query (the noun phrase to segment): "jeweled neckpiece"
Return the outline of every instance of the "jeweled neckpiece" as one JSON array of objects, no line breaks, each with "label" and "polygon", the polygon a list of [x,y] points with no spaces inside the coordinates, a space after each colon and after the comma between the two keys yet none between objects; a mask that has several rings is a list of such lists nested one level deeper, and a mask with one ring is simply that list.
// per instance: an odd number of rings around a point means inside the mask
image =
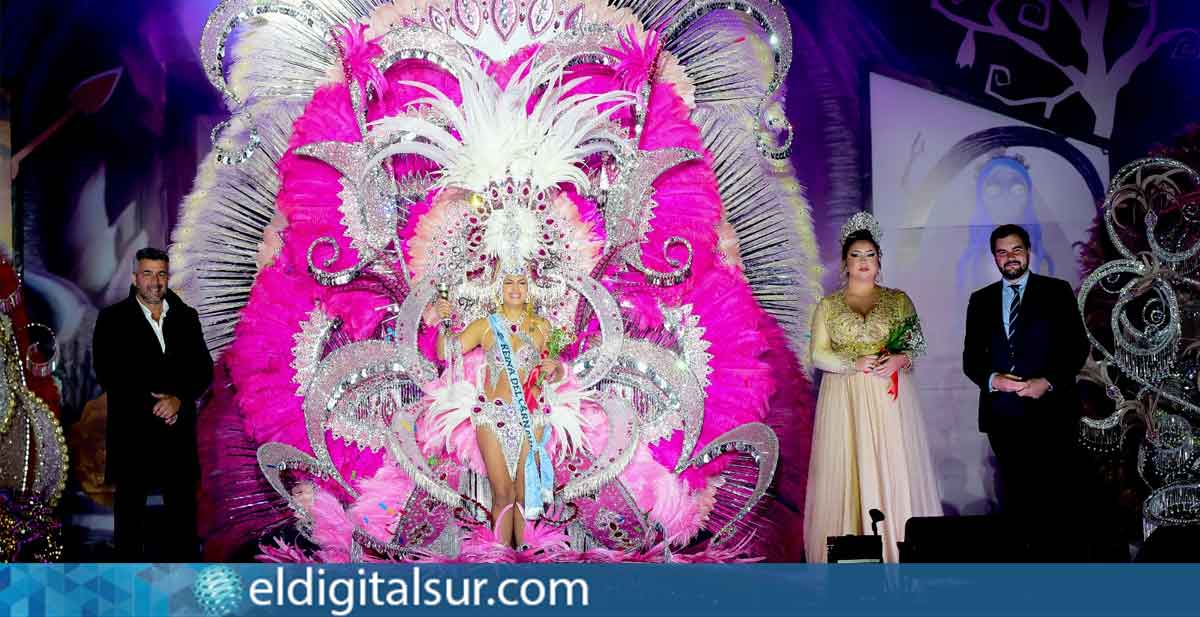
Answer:
[{"label": "jeweled neckpiece", "polygon": [[497,312],[508,327],[512,333],[517,333],[524,322],[526,318],[526,313],[521,311],[520,318],[515,322],[509,319],[502,310]]}]

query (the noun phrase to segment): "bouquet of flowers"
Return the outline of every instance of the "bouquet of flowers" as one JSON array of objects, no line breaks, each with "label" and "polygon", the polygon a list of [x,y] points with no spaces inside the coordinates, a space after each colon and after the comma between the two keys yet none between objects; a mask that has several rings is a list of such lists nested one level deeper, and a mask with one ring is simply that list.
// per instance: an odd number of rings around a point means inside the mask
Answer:
[{"label": "bouquet of flowers", "polygon": [[[576,337],[571,331],[560,328],[552,328],[547,338],[546,349],[541,355],[542,359],[550,358],[558,360],[563,350],[574,342]],[[540,392],[545,377],[542,372],[542,368],[540,364],[531,370],[524,385],[524,393],[527,406],[531,411],[538,408],[535,391]]]},{"label": "bouquet of flowers", "polygon": [[[924,352],[926,348],[926,343],[917,314],[912,314],[893,327],[886,338],[880,353],[895,354],[905,353],[911,358]],[[888,393],[895,401],[898,397],[898,372],[891,375],[891,382]]]}]

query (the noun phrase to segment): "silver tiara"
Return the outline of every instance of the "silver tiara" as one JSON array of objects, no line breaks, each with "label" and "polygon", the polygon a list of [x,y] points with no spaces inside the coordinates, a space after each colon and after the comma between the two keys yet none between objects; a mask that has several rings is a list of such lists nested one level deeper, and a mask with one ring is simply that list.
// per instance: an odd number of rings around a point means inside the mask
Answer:
[{"label": "silver tiara", "polygon": [[840,232],[840,244],[844,245],[847,238],[855,232],[864,230],[868,232],[873,240],[878,244],[881,240],[881,229],[878,221],[871,213],[864,211],[860,211],[849,218],[843,225]]}]

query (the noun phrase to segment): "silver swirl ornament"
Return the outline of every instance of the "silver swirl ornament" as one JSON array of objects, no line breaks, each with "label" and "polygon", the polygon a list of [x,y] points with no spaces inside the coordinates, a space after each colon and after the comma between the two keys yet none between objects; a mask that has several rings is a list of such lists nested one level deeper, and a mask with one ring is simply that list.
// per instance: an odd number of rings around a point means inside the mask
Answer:
[{"label": "silver swirl ornament", "polygon": [[[325,40],[328,28],[339,21],[338,16],[326,14],[310,1],[268,0],[223,0],[210,15],[201,34],[200,58],[206,77],[222,95],[232,116],[213,128],[211,136],[216,163],[225,166],[238,166],[248,161],[261,146],[263,138],[255,117],[255,110],[271,116],[275,104],[286,99],[306,100],[325,79],[337,60],[336,49]],[[307,60],[299,63],[280,49],[293,49],[303,52]],[[237,40],[240,52],[232,62],[227,62],[231,40]]]},{"label": "silver swirl ornament", "polygon": [[1157,386],[1170,377],[1177,360],[1182,334],[1181,311],[1175,291],[1168,282],[1157,275],[1156,270],[1142,261],[1118,260],[1104,264],[1083,280],[1077,300],[1080,314],[1087,314],[1089,298],[1095,295],[1107,295],[1112,303],[1107,332],[1095,332],[1092,327],[1086,327],[1085,332],[1093,348],[1130,378],[1146,386]]},{"label": "silver swirl ornament", "polygon": [[[755,115],[758,119],[757,133],[759,150],[763,156],[773,160],[783,160],[790,156],[794,132],[782,109],[780,97],[781,87],[792,62],[792,33],[786,9],[779,0],[693,0],[677,13],[663,31],[664,48],[687,60],[686,47],[696,47],[694,40],[687,35],[692,26],[710,14],[719,11],[727,11],[748,16],[762,31],[764,41],[772,55],[772,74],[763,91],[754,104]],[[697,98],[703,97],[703,80],[698,80]]]},{"label": "silver swirl ornament", "polygon": [[[1181,320],[1180,309],[1175,291],[1170,284],[1159,278],[1144,278],[1128,284],[1114,306],[1110,321],[1110,327],[1114,338],[1116,358],[1124,371],[1152,384],[1159,383],[1170,375],[1176,363],[1181,335]],[[1128,308],[1136,307],[1133,318]]]},{"label": "silver swirl ornament", "polygon": [[[642,260],[641,245],[650,229],[653,216],[653,182],[676,166],[702,158],[701,153],[685,148],[665,148],[651,151],[637,151],[629,158],[620,162],[618,174],[608,195],[605,208],[606,252],[615,251],[629,265],[640,272],[653,284],[666,286],[679,283],[690,274],[692,249],[685,239],[677,237],[669,238],[663,248],[664,257],[674,270],[665,272],[656,271],[644,265]],[[674,258],[668,253],[671,246],[681,246],[687,251],[687,258],[683,262]]]},{"label": "silver swirl ornament", "polygon": [[259,447],[256,453],[256,457],[260,470],[270,486],[275,490],[278,495],[285,499],[295,516],[297,530],[311,541],[313,520],[309,511],[287,488],[283,479],[283,473],[288,471],[307,475],[316,480],[330,476],[329,470],[313,457],[288,444],[276,442],[268,442]]},{"label": "silver swirl ornament", "polygon": [[1121,168],[1113,177],[1104,202],[1104,222],[1110,240],[1123,257],[1132,260],[1140,259],[1140,254],[1147,252],[1177,272],[1186,273],[1195,270],[1200,249],[1200,223],[1197,219],[1199,206],[1191,199],[1184,198],[1200,190],[1200,174],[1181,162],[1163,158],[1147,158],[1137,160]]},{"label": "silver swirl ornament", "polygon": [[[309,272],[315,281],[326,287],[334,287],[346,285],[356,278],[379,256],[373,252],[360,256],[360,260],[348,267],[340,270],[329,270],[329,268],[340,259],[341,248],[337,240],[330,236],[323,236],[314,240],[310,245],[307,251],[307,263]],[[329,246],[330,254],[318,263],[314,258],[316,250],[322,245]]]},{"label": "silver swirl ornament", "polygon": [[625,398],[637,411],[643,441],[649,444],[671,436],[676,431],[683,431],[683,440],[680,455],[674,471],[678,474],[685,469],[698,440],[704,419],[705,393],[703,387],[684,358],[668,349],[646,340],[627,340],[616,365],[609,373],[605,383],[601,387]]},{"label": "silver swirl ornament", "polygon": [[592,307],[600,325],[601,339],[600,345],[591,347],[577,358],[572,367],[578,380],[581,389],[590,389],[606,377],[617,363],[624,345],[624,327],[618,303],[608,290],[595,280],[580,276],[574,276],[566,280],[567,285],[582,296]]},{"label": "silver swirl ornament", "polygon": [[723,544],[736,537],[748,537],[756,531],[748,516],[760,502],[772,483],[779,458],[779,447],[778,438],[770,427],[758,422],[751,422],[734,428],[713,439],[695,456],[687,461],[686,466],[701,467],[724,455],[732,455],[736,459],[723,473],[725,482],[719,490],[712,518],[708,523],[719,525],[711,542],[713,546]]},{"label": "silver swirl ornament", "polygon": [[1183,305],[1194,305],[1195,290],[1200,289],[1195,273],[1200,254],[1200,221],[1195,220],[1197,204],[1190,196],[1200,189],[1200,175],[1179,161],[1149,157],[1127,165],[1114,175],[1105,199],[1103,216],[1106,232],[1114,247],[1123,258],[1101,265],[1084,279],[1077,299],[1080,313],[1089,314],[1089,299],[1094,298],[1106,313],[1107,332],[1095,332],[1097,320],[1090,319],[1086,330],[1093,347],[1131,379],[1160,393],[1165,400],[1200,414],[1200,404],[1188,375],[1183,374],[1183,344],[1195,338],[1192,321],[1187,316],[1196,310]]},{"label": "silver swirl ornament", "polygon": [[[1200,347],[1200,282],[1195,275],[1200,264],[1200,174],[1177,160],[1147,157],[1123,167],[1113,177],[1104,205],[1103,219],[1108,238],[1120,257],[1099,266],[1082,281],[1077,306],[1085,318],[1086,335],[1101,359],[1086,366],[1080,378],[1100,384],[1115,408],[1106,418],[1081,420],[1080,438],[1087,447],[1104,452],[1118,451],[1129,428],[1139,423],[1145,426],[1145,438],[1138,450],[1137,471],[1147,486],[1156,489],[1143,504],[1143,523],[1146,536],[1162,525],[1193,525],[1200,521],[1200,454],[1196,446],[1200,414],[1200,359],[1194,354]],[[1112,367],[1119,369],[1119,377],[1110,373]]]},{"label": "silver swirl ornament", "polygon": [[1178,484],[1161,488],[1152,493],[1143,505],[1142,513],[1143,525],[1143,537],[1148,538],[1155,529],[1162,526],[1172,526],[1195,525],[1199,521],[1195,513],[1200,512],[1200,484]]},{"label": "silver swirl ornament", "polygon": [[[397,187],[391,174],[382,165],[367,165],[377,151],[371,143],[319,142],[304,145],[296,149],[297,153],[326,163],[342,174],[343,189],[339,206],[351,245],[359,254],[359,262],[339,271],[330,271],[326,269],[340,257],[340,248],[336,241],[328,237],[319,238],[309,247],[308,258],[309,270],[318,282],[326,286],[344,285],[355,278],[390,246],[395,243],[398,226],[406,219],[407,212],[402,213],[396,197]],[[319,244],[330,244],[334,254],[319,265],[313,259],[313,252]]]},{"label": "silver swirl ornament", "polygon": [[422,355],[418,348],[418,337],[422,315],[426,309],[439,295],[438,281],[430,277],[415,282],[411,290],[396,311],[395,330],[395,339],[396,361],[401,365],[407,367],[414,379],[426,384],[438,377],[437,367]]},{"label": "silver swirl ornament", "polygon": [[[251,157],[261,144],[262,140],[252,114],[249,108],[242,107],[227,119],[214,126],[210,134],[210,140],[213,146],[213,150],[216,154],[216,161],[222,165],[239,165],[247,161]],[[228,147],[225,143],[241,138],[245,142],[238,146]]]},{"label": "silver swirl ornament", "polygon": [[[334,22],[309,1],[269,0],[222,0],[208,17],[202,32],[200,44],[201,61],[206,76],[214,87],[223,94],[231,109],[241,105],[250,94],[246,92],[238,93],[226,77],[226,58],[231,37],[243,22],[259,29],[266,23],[264,18],[275,17],[289,18],[287,24],[280,24],[292,38],[289,42],[297,46],[317,46],[326,53],[317,55],[328,61],[328,66],[304,67],[302,63],[292,62],[293,70],[308,69],[304,76],[316,83],[332,65],[334,51],[325,43],[325,32]],[[290,77],[293,83],[307,81],[286,73],[278,76],[283,80]],[[304,93],[312,95],[310,86]]]}]

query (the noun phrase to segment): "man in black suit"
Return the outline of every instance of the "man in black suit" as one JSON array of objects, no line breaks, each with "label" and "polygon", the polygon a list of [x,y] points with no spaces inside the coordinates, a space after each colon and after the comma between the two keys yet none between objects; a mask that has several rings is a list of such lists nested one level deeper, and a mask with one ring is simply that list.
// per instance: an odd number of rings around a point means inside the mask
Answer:
[{"label": "man in black suit", "polygon": [[1073,291],[1067,282],[1029,272],[1030,239],[1028,233],[1017,225],[1002,225],[992,232],[989,245],[1003,279],[974,292],[969,299],[963,357],[963,372],[980,387],[979,427],[988,437],[1000,471],[1000,510],[1014,526],[1013,531],[1030,544],[1036,558],[1072,559],[1079,521],[1074,519],[1078,501],[1072,498],[1081,480],[1077,474],[1074,437],[1081,411],[1075,379],[1086,360],[1089,348]]},{"label": "man in black suit", "polygon": [[166,537],[152,539],[174,561],[194,561],[197,557],[195,497],[199,473],[195,437],[196,401],[211,384],[213,366],[196,311],[168,289],[169,261],[166,252],[148,247],[137,252],[129,297],[100,311],[93,336],[93,361],[98,381],[108,397],[106,478],[115,485],[114,538],[119,556],[127,560],[145,561],[147,540],[146,500],[153,487],[160,487],[167,515]]}]

